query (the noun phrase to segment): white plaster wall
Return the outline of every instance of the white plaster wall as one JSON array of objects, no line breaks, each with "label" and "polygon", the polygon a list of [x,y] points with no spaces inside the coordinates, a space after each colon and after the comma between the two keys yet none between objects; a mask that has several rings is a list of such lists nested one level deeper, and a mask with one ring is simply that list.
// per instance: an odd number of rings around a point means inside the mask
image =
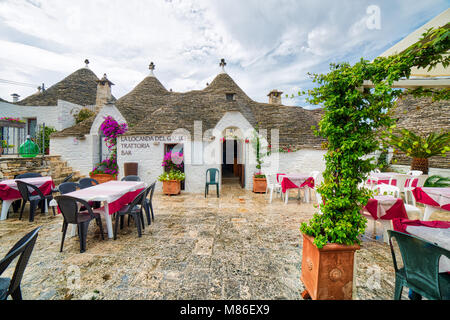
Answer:
[{"label": "white plaster wall", "polygon": [[76,112],[82,108],[82,106],[58,99],[58,106],[23,106],[2,102],[0,102],[0,117],[8,117],[19,118],[26,121],[27,119],[36,118],[38,126],[44,122],[46,126],[54,128],[59,131],[71,126],[75,124],[75,120],[73,116]]},{"label": "white plaster wall", "polygon": [[96,156],[93,146],[99,141],[95,141],[95,137],[90,136],[86,136],[86,138],[81,140],[74,137],[64,137],[52,138],[50,141],[50,155],[60,155],[63,160],[67,161],[68,165],[74,169],[79,171],[83,175],[88,175],[93,168],[93,164],[97,163]]},{"label": "white plaster wall", "polygon": [[101,124],[103,123],[106,116],[110,116],[114,118],[118,123],[128,123],[120,112],[115,106],[116,105],[104,105],[100,111],[97,115],[91,127],[90,135],[98,135]]}]

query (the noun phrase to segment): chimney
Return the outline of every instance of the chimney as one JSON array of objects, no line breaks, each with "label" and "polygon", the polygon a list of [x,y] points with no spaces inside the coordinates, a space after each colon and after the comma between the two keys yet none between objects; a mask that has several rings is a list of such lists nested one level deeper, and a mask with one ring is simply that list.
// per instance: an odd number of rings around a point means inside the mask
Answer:
[{"label": "chimney", "polygon": [[283,92],[273,89],[268,95],[269,99],[269,104],[280,105],[282,104],[281,97],[281,96]]},{"label": "chimney", "polygon": [[13,93],[13,94],[10,95],[13,97],[13,103],[15,103],[19,101],[20,94],[19,96],[17,93]]},{"label": "chimney", "polygon": [[111,86],[115,84],[108,80],[106,74],[104,74],[103,78],[99,80],[97,80],[97,89],[96,102],[96,106],[95,108],[97,112],[112,98],[111,90]]}]

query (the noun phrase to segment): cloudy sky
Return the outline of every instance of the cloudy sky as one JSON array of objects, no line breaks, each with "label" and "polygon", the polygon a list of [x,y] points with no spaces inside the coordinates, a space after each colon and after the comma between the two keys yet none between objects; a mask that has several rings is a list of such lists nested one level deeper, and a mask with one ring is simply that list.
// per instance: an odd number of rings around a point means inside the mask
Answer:
[{"label": "cloudy sky", "polygon": [[[0,0],[0,97],[9,101],[12,93],[18,93],[23,98],[37,91],[36,87],[42,83],[49,87],[83,66],[86,58],[90,60],[90,67],[100,78],[105,72],[115,84],[113,94],[118,98],[130,91],[147,75],[150,60],[156,64],[155,74],[165,87],[180,92],[203,88],[219,73],[219,60],[224,57],[227,62],[226,71],[254,100],[267,102],[267,93],[272,89],[278,89],[290,94],[313,87],[307,72],[326,72],[330,62],[341,61],[355,62],[362,57],[372,59],[449,7],[450,0],[425,0],[421,1],[399,0],[376,1],[352,0],[171,0],[88,0],[84,1],[58,0]],[[303,98],[294,100],[284,99],[284,103],[308,107]],[[3,80],[25,83],[32,86],[5,84]]]}]

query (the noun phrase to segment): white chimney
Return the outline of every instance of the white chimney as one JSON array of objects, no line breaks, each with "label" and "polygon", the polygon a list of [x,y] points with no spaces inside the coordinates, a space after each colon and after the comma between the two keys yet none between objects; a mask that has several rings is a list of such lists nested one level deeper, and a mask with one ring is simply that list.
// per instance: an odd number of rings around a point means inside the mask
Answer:
[{"label": "white chimney", "polygon": [[115,84],[108,80],[106,74],[104,74],[103,78],[99,80],[97,80],[97,85],[96,106],[96,110],[99,111],[112,97],[111,90],[111,86]]},{"label": "white chimney", "polygon": [[281,105],[282,103],[282,101],[281,96],[283,92],[273,89],[268,95],[269,99],[269,104]]},{"label": "white chimney", "polygon": [[16,93],[13,94],[11,94],[11,95],[13,99],[13,103],[15,103],[19,101],[19,97],[21,96]]}]

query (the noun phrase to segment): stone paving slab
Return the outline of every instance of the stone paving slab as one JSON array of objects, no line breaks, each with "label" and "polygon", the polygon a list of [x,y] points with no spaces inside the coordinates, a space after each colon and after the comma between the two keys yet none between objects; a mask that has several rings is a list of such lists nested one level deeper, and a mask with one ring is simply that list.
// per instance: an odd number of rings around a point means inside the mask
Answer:
[{"label": "stone paving slab", "polygon": [[[22,236],[37,226],[42,226],[36,245],[22,281],[23,299],[245,299],[300,299],[304,288],[300,280],[302,240],[299,229],[301,222],[310,220],[315,210],[312,204],[299,203],[294,197],[286,206],[278,197],[269,205],[265,195],[252,193],[235,186],[224,185],[220,199],[189,194],[173,197],[156,194],[154,198],[155,222],[145,228],[142,238],[138,238],[133,222],[121,230],[116,241],[110,239],[102,240],[95,224],[90,225],[87,242],[87,251],[80,255],[78,237],[66,238],[63,253],[59,252],[61,237],[62,216],[36,214],[35,222],[29,224],[27,207],[22,221],[18,221],[18,214],[11,214],[8,220],[0,222],[0,255],[4,255]],[[394,272],[388,245],[377,241],[364,241],[356,256],[357,269],[356,280],[356,299],[392,299],[394,290]],[[13,269],[9,268],[4,275],[12,275]],[[448,215],[433,218],[448,220]]]}]

